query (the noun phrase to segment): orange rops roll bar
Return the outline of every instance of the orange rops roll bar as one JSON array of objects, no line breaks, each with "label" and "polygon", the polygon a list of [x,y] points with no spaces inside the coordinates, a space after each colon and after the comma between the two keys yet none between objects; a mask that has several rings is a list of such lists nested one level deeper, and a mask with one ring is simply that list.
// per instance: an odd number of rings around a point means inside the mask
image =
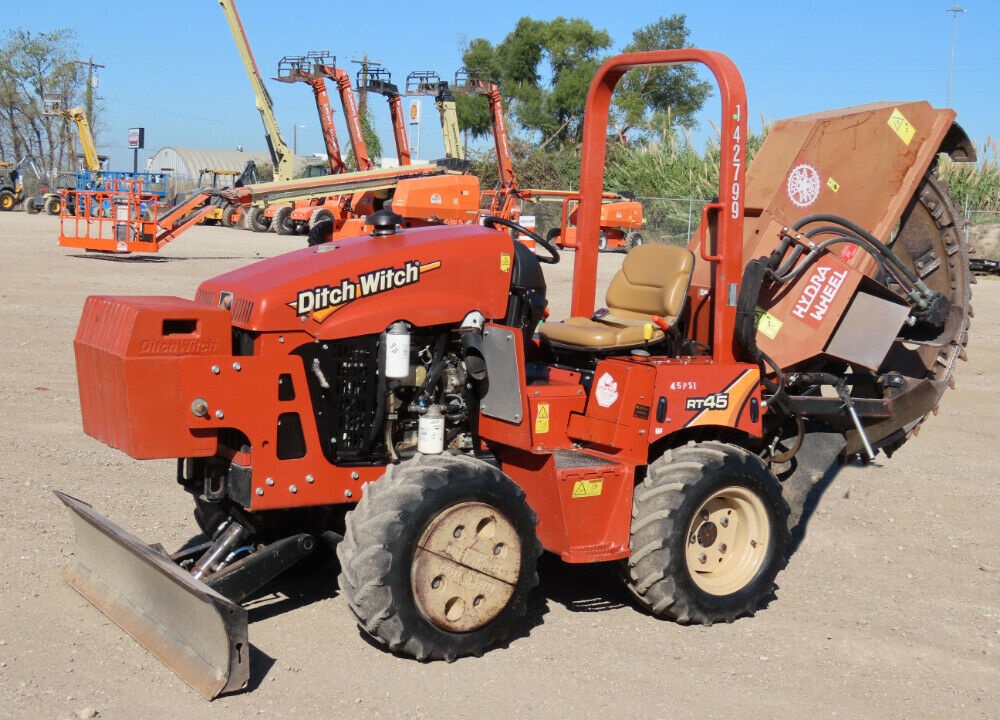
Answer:
[{"label": "orange rops roll bar", "polygon": [[[735,362],[733,342],[736,310],[735,303],[742,267],[742,246],[746,165],[747,111],[746,90],[738,69],[727,56],[714,51],[685,48],[618,55],[605,62],[598,71],[588,94],[584,116],[580,188],[581,203],[578,212],[578,248],[575,255],[574,278],[571,315],[588,317],[593,313],[595,301],[600,209],[605,167],[606,139],[610,101],[614,88],[625,73],[633,68],[677,64],[703,64],[713,73],[719,88],[722,110],[720,137],[722,146],[718,203],[714,203],[702,213],[715,212],[718,219],[716,247],[709,257],[714,260],[713,299],[715,306],[712,351],[715,362]],[[702,252],[709,253],[703,243]]]}]

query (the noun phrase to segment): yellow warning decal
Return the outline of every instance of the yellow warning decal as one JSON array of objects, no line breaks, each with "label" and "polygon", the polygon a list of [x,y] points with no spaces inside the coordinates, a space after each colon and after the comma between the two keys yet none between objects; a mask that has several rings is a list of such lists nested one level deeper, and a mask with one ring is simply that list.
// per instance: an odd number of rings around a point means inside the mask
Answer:
[{"label": "yellow warning decal", "polygon": [[576,481],[574,484],[572,498],[596,497],[601,495],[603,490],[603,479],[588,479]]},{"label": "yellow warning decal", "polygon": [[502,272],[507,273],[511,272],[512,262],[512,258],[511,254],[507,253],[501,253],[500,258],[500,268]]},{"label": "yellow warning decal", "polygon": [[550,418],[549,403],[539,403],[536,414],[535,423],[535,434],[541,434],[548,433],[550,428],[549,421]]},{"label": "yellow warning decal", "polygon": [[913,138],[916,131],[914,127],[896,107],[888,119],[888,125],[906,145],[909,145]]},{"label": "yellow warning decal", "polygon": [[834,178],[830,177],[827,182],[827,187],[831,189],[834,193],[838,192],[840,188],[839,184]]},{"label": "yellow warning decal", "polygon": [[758,331],[772,340],[774,340],[783,326],[783,322],[765,310],[757,306],[755,314],[755,322]]}]

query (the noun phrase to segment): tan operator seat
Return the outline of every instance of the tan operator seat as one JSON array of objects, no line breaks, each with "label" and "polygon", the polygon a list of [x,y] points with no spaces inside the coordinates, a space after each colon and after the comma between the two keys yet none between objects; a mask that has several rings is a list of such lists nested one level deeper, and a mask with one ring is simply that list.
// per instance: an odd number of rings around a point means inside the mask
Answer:
[{"label": "tan operator seat", "polygon": [[[650,323],[653,315],[661,316],[671,327],[684,309],[694,263],[693,254],[685,248],[662,245],[640,245],[629,252],[624,259],[621,268],[612,279],[606,294],[607,313],[597,319],[572,317],[562,322],[543,323],[538,330],[543,338],[555,345],[595,349],[621,348],[640,345],[647,341],[645,326]],[[656,342],[664,337],[664,332],[654,325],[652,338],[648,342]]]}]

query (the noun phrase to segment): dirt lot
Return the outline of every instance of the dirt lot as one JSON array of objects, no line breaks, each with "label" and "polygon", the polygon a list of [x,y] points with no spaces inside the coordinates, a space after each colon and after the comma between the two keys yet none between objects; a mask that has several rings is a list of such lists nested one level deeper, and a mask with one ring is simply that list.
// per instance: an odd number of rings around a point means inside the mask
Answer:
[{"label": "dirt lot", "polygon": [[[57,219],[0,212],[0,426],[3,436],[0,514],[0,715],[11,718],[424,718],[995,718],[1000,716],[1000,563],[996,529],[1000,503],[993,456],[1000,416],[1000,282],[979,282],[968,359],[957,372],[958,388],[944,397],[940,413],[892,459],[841,470],[822,494],[769,608],[729,625],[690,628],[653,619],[632,608],[610,567],[569,567],[543,559],[540,584],[517,638],[481,658],[429,665],[395,657],[371,646],[359,633],[330,573],[281,588],[251,605],[252,690],[208,703],[67,586],[58,574],[75,547],[71,521],[51,491],[58,488],[85,500],[143,539],[177,547],[195,531],[187,496],[174,485],[172,462],[136,462],[82,434],[71,344],[85,295],[96,293],[173,294],[191,298],[200,280],[300,244],[302,240],[201,227],[146,260],[103,258],[56,247]],[[547,271],[557,317],[567,312],[570,261]],[[617,256],[603,256],[602,274],[613,272]]]}]

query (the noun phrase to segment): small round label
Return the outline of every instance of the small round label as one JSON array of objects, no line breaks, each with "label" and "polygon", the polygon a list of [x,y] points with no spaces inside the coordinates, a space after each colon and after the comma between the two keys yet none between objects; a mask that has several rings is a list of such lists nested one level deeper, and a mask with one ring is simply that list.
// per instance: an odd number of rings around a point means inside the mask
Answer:
[{"label": "small round label", "polygon": [[793,169],[787,180],[787,193],[790,200],[795,206],[803,208],[812,205],[819,196],[820,188],[820,177],[815,168],[807,164],[800,164]]}]

